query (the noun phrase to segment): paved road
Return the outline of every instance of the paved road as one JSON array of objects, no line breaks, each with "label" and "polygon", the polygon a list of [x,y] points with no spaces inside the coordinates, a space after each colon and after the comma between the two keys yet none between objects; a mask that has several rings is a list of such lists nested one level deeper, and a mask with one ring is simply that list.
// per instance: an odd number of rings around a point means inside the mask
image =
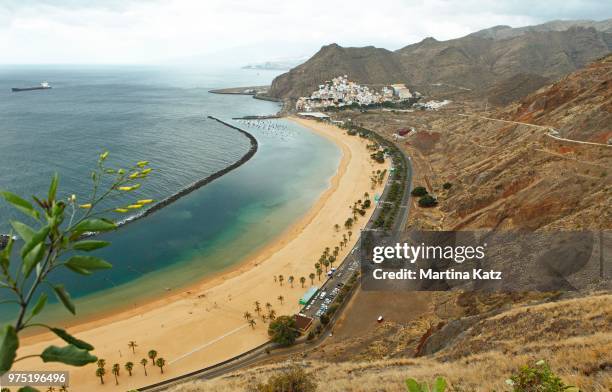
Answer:
[{"label": "paved road", "polygon": [[[338,294],[341,288],[346,285],[356,270],[360,269],[359,249],[360,239],[358,238],[355,245],[336,270],[323,284],[319,290],[312,298],[302,309],[300,313],[312,318],[316,318],[323,314]],[[404,159],[404,166],[406,169],[406,182],[407,186],[403,193],[403,197],[400,205],[399,214],[394,221],[394,226],[391,231],[392,234],[388,240],[398,242],[400,233],[404,228],[407,220],[410,207],[410,191],[412,187],[412,166],[410,157],[398,146],[394,145],[401,153]],[[373,227],[376,220],[380,214],[391,186],[396,180],[391,179],[392,175],[389,175],[385,186],[373,213],[368,222],[363,230],[372,230],[376,231],[380,230]]]}]

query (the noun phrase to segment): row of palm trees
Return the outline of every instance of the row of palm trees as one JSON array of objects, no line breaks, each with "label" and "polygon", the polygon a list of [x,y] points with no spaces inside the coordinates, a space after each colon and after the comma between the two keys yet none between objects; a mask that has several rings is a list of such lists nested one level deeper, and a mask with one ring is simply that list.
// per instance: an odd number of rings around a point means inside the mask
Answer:
[{"label": "row of palm trees", "polygon": [[382,185],[383,180],[385,175],[387,171],[386,169],[382,170],[382,171],[379,169],[375,171],[373,170],[370,177],[371,185],[371,189],[373,190],[378,185]]},{"label": "row of palm trees", "polygon": [[[273,309],[272,304],[268,302],[264,305],[266,312],[263,311],[260,301],[254,301],[254,309],[255,313],[259,316],[263,323],[265,323],[269,320],[270,321],[274,321],[277,316],[277,312]],[[254,329],[254,328],[257,323],[253,316],[250,312],[246,311],[243,315],[243,317],[247,322],[249,326]],[[280,294],[277,298],[282,306],[284,302],[284,297]]]},{"label": "row of palm trees", "polygon": [[[150,359],[152,365],[160,368],[161,374],[165,373],[163,370],[166,365],[166,360],[163,358],[158,356],[158,352],[152,348],[147,354],[148,359],[143,357],[140,362],[143,367],[145,376],[148,376],[147,367]],[[97,364],[97,368],[95,374],[100,380],[101,384],[104,384],[104,378],[107,374],[106,367],[106,363],[105,359],[98,359]],[[118,379],[121,372],[121,364],[116,363],[111,366],[111,372],[114,376],[116,385],[119,385]],[[135,364],[129,360],[122,366],[128,373],[131,377],[134,370]],[[135,341],[129,341],[128,346],[133,352],[135,355],[135,348],[138,346]]]},{"label": "row of palm trees", "polygon": [[[277,282],[282,286],[285,279],[284,275],[280,274],[279,275],[275,275],[274,274],[273,279],[276,284]],[[292,288],[294,287],[295,277],[290,275],[287,279],[287,280],[291,287]],[[306,277],[303,276],[298,279],[302,288],[304,288],[304,286],[307,281]],[[311,280],[311,284],[313,284],[314,280],[314,275],[310,273],[309,277]]]}]

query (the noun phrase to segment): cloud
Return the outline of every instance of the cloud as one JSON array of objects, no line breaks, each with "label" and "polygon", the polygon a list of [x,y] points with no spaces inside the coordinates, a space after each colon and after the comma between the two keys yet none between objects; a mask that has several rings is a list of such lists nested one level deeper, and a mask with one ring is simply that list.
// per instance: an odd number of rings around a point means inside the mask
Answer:
[{"label": "cloud", "polygon": [[101,0],[97,1],[65,0],[2,0],[0,7],[0,63],[156,63],[172,60],[184,62],[196,61],[245,62],[265,60],[276,57],[301,56],[311,54],[322,45],[333,42],[348,46],[374,45],[394,49],[430,36],[440,39],[456,38],[477,30],[499,24],[518,26],[541,23],[553,19],[600,19],[612,16],[612,8],[607,1],[511,1],[497,2],[466,0],[460,2],[445,0],[389,0],[382,2],[365,1],[279,0]]}]

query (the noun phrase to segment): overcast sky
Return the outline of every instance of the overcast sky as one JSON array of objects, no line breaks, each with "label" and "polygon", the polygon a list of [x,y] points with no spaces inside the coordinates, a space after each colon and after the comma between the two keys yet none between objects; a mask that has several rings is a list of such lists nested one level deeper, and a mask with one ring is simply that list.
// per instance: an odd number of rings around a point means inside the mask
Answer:
[{"label": "overcast sky", "polygon": [[612,2],[608,0],[565,0],[459,1],[437,0],[354,0],[346,1],[324,0],[93,0],[0,0],[0,63],[25,64],[55,63],[72,64],[103,64],[210,63],[251,62],[308,56],[325,44],[335,42],[344,46],[372,45],[395,49],[431,36],[441,40],[459,37],[481,29],[501,24],[516,27],[541,23],[555,19],[591,19],[600,20],[612,17]]}]

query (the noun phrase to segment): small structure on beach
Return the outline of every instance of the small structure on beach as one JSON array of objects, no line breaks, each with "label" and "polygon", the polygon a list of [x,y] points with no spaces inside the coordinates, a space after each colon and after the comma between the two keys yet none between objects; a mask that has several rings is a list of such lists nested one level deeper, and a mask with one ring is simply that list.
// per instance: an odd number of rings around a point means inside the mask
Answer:
[{"label": "small structure on beach", "polygon": [[300,305],[306,305],[314,295],[315,295],[319,288],[315,286],[311,286],[306,292],[300,299],[299,302]]},{"label": "small structure on beach", "polygon": [[320,112],[299,112],[298,114],[299,116],[317,118],[315,119],[325,120],[330,118],[330,116],[324,113]]},{"label": "small structure on beach", "polygon": [[307,316],[301,313],[299,313],[294,316],[296,324],[296,328],[302,333],[303,333],[309,329],[313,322],[313,318]]}]

